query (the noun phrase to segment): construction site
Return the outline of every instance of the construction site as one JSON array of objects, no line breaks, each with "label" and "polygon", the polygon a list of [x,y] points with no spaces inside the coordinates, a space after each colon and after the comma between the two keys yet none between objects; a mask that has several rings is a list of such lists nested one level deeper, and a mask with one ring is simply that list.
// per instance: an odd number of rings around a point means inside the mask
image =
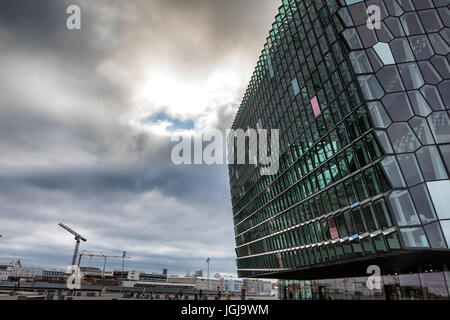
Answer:
[{"label": "construction site", "polygon": [[[59,226],[74,236],[75,246],[71,261],[71,267],[65,270],[23,267],[20,260],[0,264],[0,300],[144,300],[239,300],[276,299],[276,284],[266,280],[251,279],[225,278],[217,274],[210,279],[209,272],[210,257],[206,260],[208,267],[207,276],[203,277],[203,271],[198,271],[191,275],[189,273],[184,276],[173,275],[169,277],[167,269],[163,269],[161,273],[151,273],[125,269],[125,261],[132,258],[124,250],[121,255],[107,254],[101,251],[80,250],[80,243],[88,241],[85,237],[60,222]],[[91,259],[95,258],[102,260],[102,268],[82,265],[85,258]],[[107,270],[107,263],[109,259],[121,259],[121,269]]]}]

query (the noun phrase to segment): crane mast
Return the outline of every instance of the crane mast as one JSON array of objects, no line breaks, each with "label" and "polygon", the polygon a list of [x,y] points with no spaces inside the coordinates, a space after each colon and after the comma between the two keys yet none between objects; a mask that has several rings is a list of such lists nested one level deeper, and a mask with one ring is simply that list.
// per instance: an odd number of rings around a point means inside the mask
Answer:
[{"label": "crane mast", "polygon": [[57,224],[62,228],[64,229],[75,236],[75,240],[76,242],[71,265],[76,265],[76,259],[78,255],[80,240],[85,242],[87,239],[69,227],[62,223]]}]

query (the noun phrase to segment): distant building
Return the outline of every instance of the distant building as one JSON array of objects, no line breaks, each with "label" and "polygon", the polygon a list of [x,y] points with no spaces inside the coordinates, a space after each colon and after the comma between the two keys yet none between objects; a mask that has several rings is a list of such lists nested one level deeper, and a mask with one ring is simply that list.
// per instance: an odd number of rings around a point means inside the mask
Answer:
[{"label": "distant building", "polygon": [[167,281],[170,283],[189,284],[194,285],[196,289],[201,290],[217,290],[218,287],[222,291],[226,290],[225,284],[225,280],[222,278],[210,278],[194,276],[184,277],[173,276],[169,276]]},{"label": "distant building", "polygon": [[42,282],[59,283],[62,283],[66,281],[70,274],[70,273],[65,271],[59,270],[44,270],[42,276],[38,276],[33,280],[37,281]]},{"label": "distant building", "polygon": [[139,276],[139,281],[143,281],[160,282],[166,282],[167,280],[167,272],[166,274],[148,273],[140,273]]},{"label": "distant building", "polygon": [[201,270],[197,271],[193,274],[193,277],[203,277],[203,271]]},{"label": "distant building", "polygon": [[101,269],[96,267],[80,267],[80,270],[85,277],[87,276],[90,277],[95,276],[93,277],[102,276],[103,273]]},{"label": "distant building", "polygon": [[44,270],[43,272],[43,276],[52,277],[63,277],[68,275],[69,274],[64,271],[58,270]]},{"label": "distant building", "polygon": [[35,268],[22,268],[20,260],[11,262],[0,264],[0,280],[3,281],[14,279],[34,279],[36,277],[42,276],[43,272],[43,269]]},{"label": "distant building", "polygon": [[0,281],[7,281],[9,278],[10,274],[10,270],[6,270],[6,269],[4,270],[0,269]]},{"label": "distant building", "polygon": [[32,279],[33,281],[35,277],[41,277],[43,274],[44,270],[39,268],[29,268],[15,267],[11,267],[10,272],[10,274],[9,278],[28,279]]},{"label": "distant building", "polygon": [[167,269],[164,269],[162,274],[154,273],[150,273],[134,271],[114,271],[113,273],[113,277],[114,277],[128,281],[153,282],[166,282],[167,280]]}]

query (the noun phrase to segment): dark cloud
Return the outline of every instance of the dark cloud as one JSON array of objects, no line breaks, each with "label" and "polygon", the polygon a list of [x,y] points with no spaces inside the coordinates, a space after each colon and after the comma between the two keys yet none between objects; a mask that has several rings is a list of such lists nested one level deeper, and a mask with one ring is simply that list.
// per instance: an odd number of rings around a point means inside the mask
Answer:
[{"label": "dark cloud", "polygon": [[[26,265],[64,267],[70,260],[74,244],[72,238],[56,224],[63,221],[87,236],[88,242],[82,244],[83,248],[119,254],[125,248],[133,258],[126,263],[133,269],[155,271],[167,266],[174,274],[204,268],[206,256],[212,257],[211,271],[235,272],[232,216],[226,166],[174,166],[169,159],[174,143],[167,134],[161,134],[138,125],[141,114],[167,110],[169,116],[185,122],[185,117],[224,130],[229,127],[273,19],[278,2],[271,0],[190,0],[78,1],[44,0],[40,1],[8,0],[0,3],[0,172],[0,261],[19,257]],[[154,101],[136,103],[136,94],[149,74],[169,74],[181,85],[205,86],[210,76],[225,71],[233,71],[231,78],[223,79],[225,91],[220,91],[221,99],[213,100],[201,113],[190,110],[176,113],[171,105],[159,105]],[[82,10],[82,31],[68,31],[65,27],[66,9],[69,4],[79,4]],[[118,267],[120,263],[111,261],[110,268]]]}]

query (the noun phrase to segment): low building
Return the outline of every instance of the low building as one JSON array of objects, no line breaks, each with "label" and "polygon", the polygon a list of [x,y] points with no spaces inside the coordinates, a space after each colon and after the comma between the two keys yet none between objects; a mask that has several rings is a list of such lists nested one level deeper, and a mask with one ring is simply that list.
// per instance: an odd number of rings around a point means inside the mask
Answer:
[{"label": "low building", "polygon": [[163,274],[155,273],[150,273],[134,271],[114,271],[113,273],[113,277],[128,282],[138,282],[136,281],[143,282],[167,282],[167,271],[163,270]]},{"label": "low building", "polygon": [[139,281],[161,282],[167,282],[167,274],[148,273],[140,273],[139,276]]},{"label": "low building", "polygon": [[44,270],[42,276],[36,276],[34,280],[38,282],[60,283],[64,283],[67,279],[69,277],[70,273],[65,271],[59,270]]},{"label": "low building", "polygon": [[0,270],[0,281],[6,281],[8,280],[11,273],[10,270],[4,269],[5,270]]},{"label": "low building", "polygon": [[80,270],[85,277],[95,277],[102,276],[103,274],[102,270],[100,268],[94,267],[80,267]]},{"label": "low building", "polygon": [[12,267],[10,271],[10,275],[9,278],[34,280],[36,278],[34,277],[39,277],[43,276],[43,274],[44,270],[39,268],[28,268],[16,267]]},{"label": "low building", "polygon": [[224,291],[226,290],[225,280],[222,278],[216,279],[218,278],[211,278],[192,276],[178,277],[180,276],[171,276],[166,280],[170,283],[189,284],[194,285],[196,289],[201,290],[217,290],[219,287],[219,290]]}]

